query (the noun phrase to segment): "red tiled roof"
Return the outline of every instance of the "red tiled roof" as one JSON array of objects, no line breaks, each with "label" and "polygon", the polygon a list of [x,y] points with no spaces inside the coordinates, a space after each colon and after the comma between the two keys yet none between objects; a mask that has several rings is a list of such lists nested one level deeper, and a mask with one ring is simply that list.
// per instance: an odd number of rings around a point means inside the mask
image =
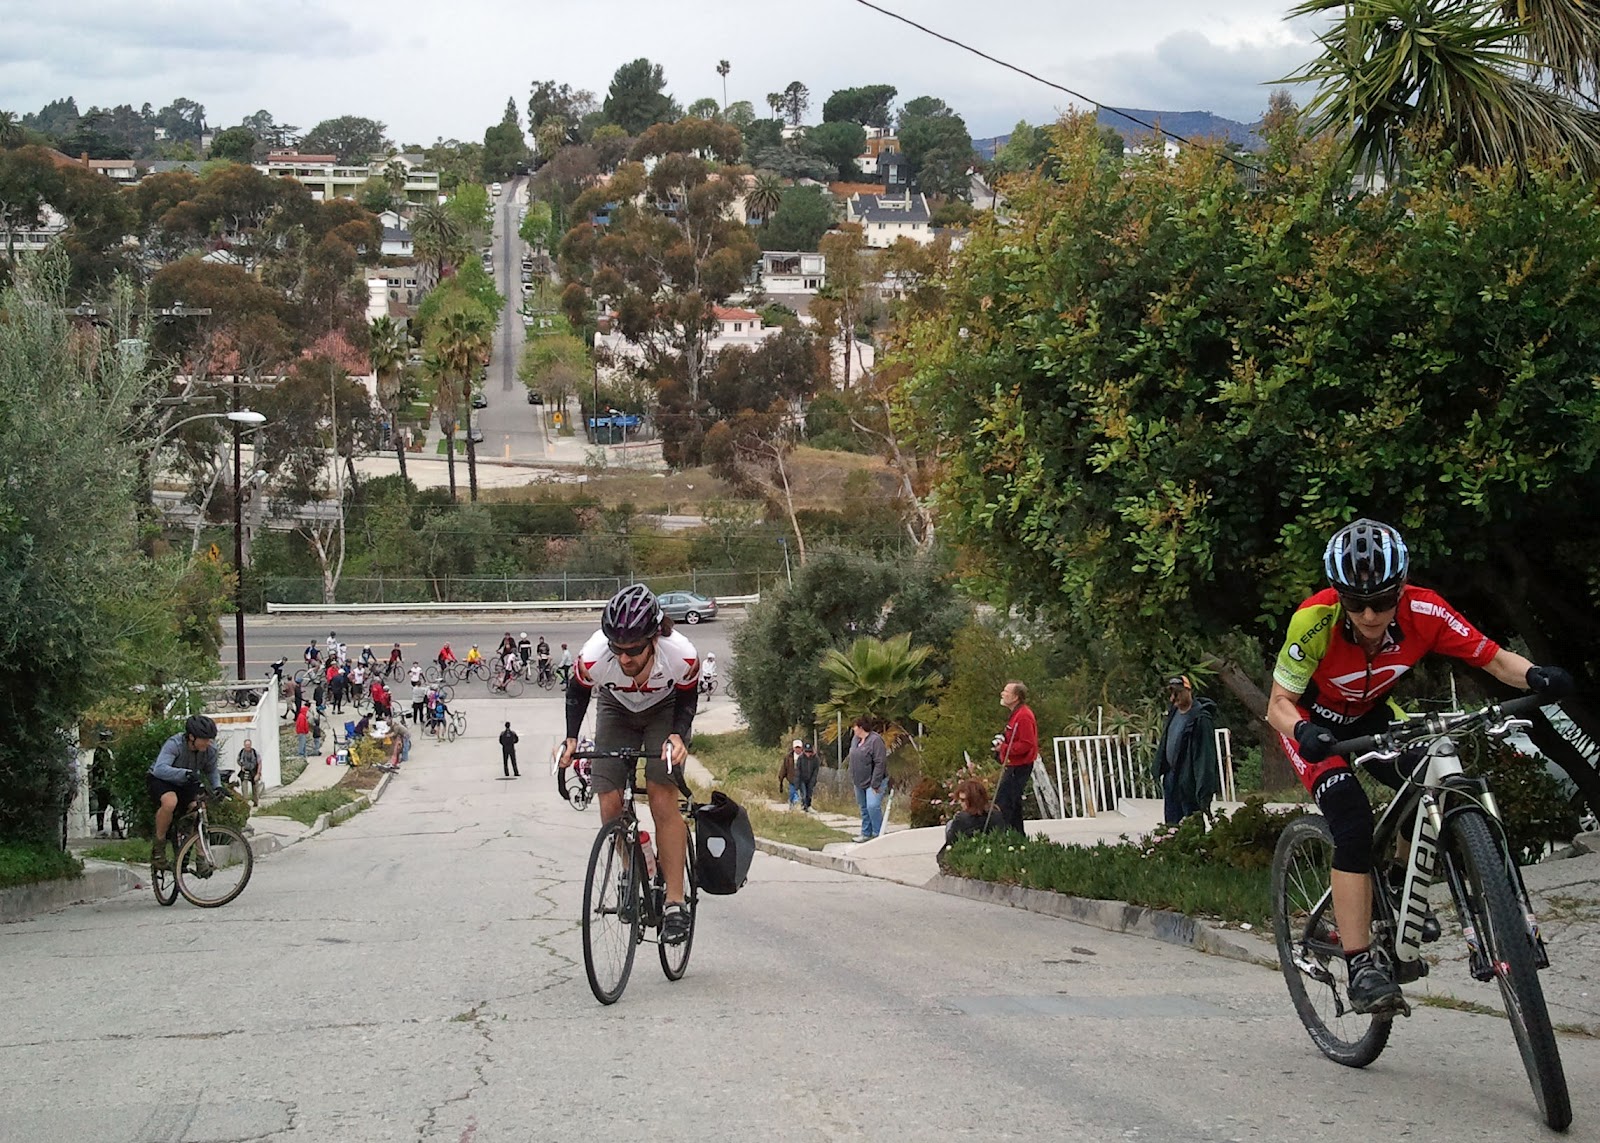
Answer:
[{"label": "red tiled roof", "polygon": [[749,310],[718,306],[714,306],[714,313],[717,319],[723,321],[760,321],[760,314]]},{"label": "red tiled roof", "polygon": [[882,183],[856,183],[836,182],[828,184],[828,190],[837,197],[847,199],[858,194],[886,194],[886,185]]}]

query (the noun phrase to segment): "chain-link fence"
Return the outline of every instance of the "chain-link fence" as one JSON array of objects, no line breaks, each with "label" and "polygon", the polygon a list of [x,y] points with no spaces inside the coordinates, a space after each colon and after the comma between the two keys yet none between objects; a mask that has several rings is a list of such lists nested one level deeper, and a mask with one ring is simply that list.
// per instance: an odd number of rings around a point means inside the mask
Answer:
[{"label": "chain-link fence", "polygon": [[[335,590],[335,604],[466,603],[512,603],[532,601],[574,601],[606,599],[634,580],[619,576],[593,575],[572,572],[537,576],[412,577],[398,576],[342,577]],[[764,571],[714,570],[639,577],[658,593],[688,590],[709,597],[755,595],[783,580],[784,570]],[[264,576],[258,580],[263,597],[275,603],[320,604],[325,602],[321,578]]]}]

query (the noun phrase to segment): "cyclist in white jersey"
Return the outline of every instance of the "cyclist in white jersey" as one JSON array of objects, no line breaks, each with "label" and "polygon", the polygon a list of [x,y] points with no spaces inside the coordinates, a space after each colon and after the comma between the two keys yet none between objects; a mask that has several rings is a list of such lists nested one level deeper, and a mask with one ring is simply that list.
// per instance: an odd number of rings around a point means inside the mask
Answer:
[{"label": "cyclist in white jersey", "polygon": [[[560,766],[570,766],[591,696],[598,692],[595,734],[596,749],[604,751],[637,750],[646,758],[645,777],[661,866],[665,872],[667,902],[663,919],[663,939],[672,945],[687,938],[688,917],[683,905],[687,831],[678,808],[679,792],[671,778],[665,753],[674,767],[683,765],[697,707],[699,656],[691,641],[674,631],[649,588],[637,583],[621,590],[609,601],[602,615],[601,630],[587,641],[578,656],[567,691],[567,736]],[[590,776],[606,823],[621,815],[623,787],[633,779],[633,764],[617,759],[595,759]]]}]

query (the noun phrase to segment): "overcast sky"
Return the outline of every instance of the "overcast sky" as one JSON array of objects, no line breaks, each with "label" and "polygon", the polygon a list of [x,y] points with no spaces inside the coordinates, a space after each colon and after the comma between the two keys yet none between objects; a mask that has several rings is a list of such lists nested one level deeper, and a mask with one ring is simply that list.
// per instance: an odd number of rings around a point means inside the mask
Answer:
[{"label": "overcast sky", "polygon": [[[828,93],[843,86],[890,82],[904,99],[937,95],[963,115],[974,138],[1004,133],[1020,118],[1044,122],[1074,102],[1071,97],[989,63],[848,0],[755,4],[626,0],[586,3],[395,0],[142,0],[0,0],[0,109],[33,113],[50,99],[73,95],[80,106],[151,103],[157,109],[181,95],[205,105],[209,125],[222,128],[261,108],[302,130],[325,118],[352,113],[381,120],[396,143],[430,143],[439,138],[480,139],[513,95],[524,113],[531,81],[547,78],[603,94],[617,65],[643,55],[664,66],[670,90],[684,105],[702,96],[722,97],[717,60],[730,60],[727,97],[764,107],[764,96],[798,78],[813,91],[813,121]],[[884,6],[1107,104],[1166,110],[1208,110],[1246,122],[1260,117],[1274,81],[1314,55],[1310,28],[1283,20],[1291,0],[879,0]]]}]

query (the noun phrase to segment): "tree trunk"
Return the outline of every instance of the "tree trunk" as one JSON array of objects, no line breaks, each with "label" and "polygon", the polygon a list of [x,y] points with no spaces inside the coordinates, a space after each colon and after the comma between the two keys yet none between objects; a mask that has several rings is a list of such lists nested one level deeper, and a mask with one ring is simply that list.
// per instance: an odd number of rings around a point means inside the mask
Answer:
[{"label": "tree trunk", "polygon": [[478,499],[478,481],[476,467],[476,447],[470,424],[467,439],[467,450],[469,477],[469,495],[471,503],[476,503]]},{"label": "tree trunk", "polygon": [[451,502],[457,503],[457,490],[454,445],[454,428],[446,429],[447,458],[448,474]]},{"label": "tree trunk", "polygon": [[1263,757],[1262,778],[1264,790],[1290,790],[1298,784],[1298,779],[1281,746],[1277,732],[1266,722],[1268,696],[1239,664],[1213,655],[1206,658],[1205,665],[1216,670],[1218,678],[1253,716],[1248,728],[1261,747]]},{"label": "tree trunk", "polygon": [[402,435],[397,426],[392,430],[399,468],[399,472],[403,479],[409,480],[407,468],[406,445]]}]

